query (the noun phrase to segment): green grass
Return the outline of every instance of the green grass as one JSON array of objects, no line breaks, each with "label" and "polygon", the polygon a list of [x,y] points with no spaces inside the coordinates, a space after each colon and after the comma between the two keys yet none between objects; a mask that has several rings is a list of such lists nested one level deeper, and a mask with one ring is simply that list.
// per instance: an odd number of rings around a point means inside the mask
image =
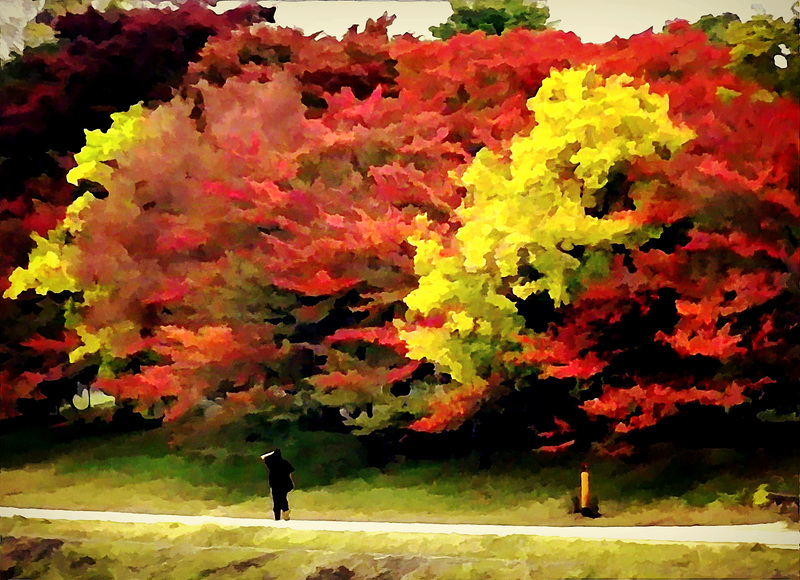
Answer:
[{"label": "green grass", "polygon": [[[574,525],[694,524],[753,523],[788,519],[776,509],[757,509],[749,505],[752,494],[762,482],[778,490],[796,488],[796,458],[751,457],[732,451],[655,452],[646,463],[630,464],[608,459],[592,461],[592,482],[604,517],[588,521],[570,512],[571,497],[576,493],[580,457],[547,458],[533,454],[497,456],[490,471],[477,471],[475,457],[442,461],[401,460],[381,470],[367,467],[362,446],[348,435],[304,432],[284,424],[263,432],[261,441],[246,442],[247,429],[195,438],[179,449],[169,446],[169,434],[160,430],[59,442],[48,432],[19,433],[3,437],[0,459],[0,505],[16,506],[260,517],[271,514],[264,467],[257,456],[265,449],[279,444],[296,467],[297,489],[289,496],[295,518],[389,521]],[[466,578],[701,577],[796,577],[797,552],[754,546],[668,545],[514,537],[501,538],[448,535],[336,533],[264,529],[227,529],[216,526],[146,525],[25,520],[0,518],[1,550],[0,578],[89,579],[258,578],[324,580]]]},{"label": "green grass", "polygon": [[726,546],[639,544],[605,541],[584,541],[513,536],[505,537],[385,533],[340,533],[166,524],[124,524],[13,519],[0,519],[0,577],[85,580],[97,578],[175,579],[233,579],[380,580],[554,578],[744,578],[797,577],[797,555],[794,551],[773,549],[758,545]]},{"label": "green grass", "polygon": [[571,513],[571,500],[577,491],[580,457],[551,458],[534,455],[498,455],[490,471],[477,471],[475,458],[428,461],[403,460],[380,470],[366,467],[362,446],[349,435],[301,431],[286,425],[277,425],[262,433],[262,441],[246,442],[247,428],[192,440],[179,450],[169,447],[169,434],[160,430],[122,435],[83,438],[69,443],[55,442],[49,432],[4,436],[0,475],[0,505],[10,506],[261,517],[270,513],[271,504],[267,493],[266,469],[257,457],[266,448],[279,444],[297,469],[295,477],[297,489],[289,496],[295,518],[318,519],[568,525],[709,524],[758,523],[788,518],[774,509],[752,508],[752,495],[763,482],[778,491],[797,489],[796,458],[748,457],[733,451],[717,450],[654,454],[646,463],[630,464],[608,459],[592,461],[592,490],[599,499],[602,518],[589,521]]}]

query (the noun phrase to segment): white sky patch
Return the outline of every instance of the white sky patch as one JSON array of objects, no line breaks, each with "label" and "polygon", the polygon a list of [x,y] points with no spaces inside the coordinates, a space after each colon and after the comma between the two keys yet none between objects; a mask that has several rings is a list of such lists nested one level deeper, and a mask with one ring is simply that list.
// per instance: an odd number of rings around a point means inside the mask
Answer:
[{"label": "white sky patch", "polygon": [[[672,0],[668,2],[661,0],[547,0],[552,20],[560,20],[559,29],[574,32],[585,42],[603,43],[616,36],[626,38],[652,28],[658,33],[669,20],[683,19],[693,22],[707,14],[735,13],[745,22],[755,14],[765,12],[788,21],[792,17],[790,0],[761,0],[757,3],[747,0]],[[260,6],[277,6],[275,18],[278,25],[300,28],[307,34],[320,31],[333,36],[341,36],[352,24],[358,24],[360,31],[368,18],[376,18],[386,12],[398,17],[389,30],[391,36],[409,32],[424,38],[432,38],[428,29],[445,21],[452,12],[449,2],[437,1],[308,0],[304,1],[279,0],[275,1],[261,0]],[[214,11],[224,11],[242,3],[234,0],[219,0]]]},{"label": "white sky patch", "polygon": [[764,12],[788,21],[792,17],[791,8],[791,0],[762,0],[756,4],[749,0],[672,0],[668,2],[648,0],[605,0],[594,2],[583,0],[548,0],[552,20],[560,20],[559,29],[572,31],[579,35],[584,42],[605,42],[616,36],[624,38],[644,31],[652,27],[658,33],[669,20],[682,19],[692,22],[707,14],[718,15],[727,12],[735,13],[744,21],[751,19],[753,15]]}]

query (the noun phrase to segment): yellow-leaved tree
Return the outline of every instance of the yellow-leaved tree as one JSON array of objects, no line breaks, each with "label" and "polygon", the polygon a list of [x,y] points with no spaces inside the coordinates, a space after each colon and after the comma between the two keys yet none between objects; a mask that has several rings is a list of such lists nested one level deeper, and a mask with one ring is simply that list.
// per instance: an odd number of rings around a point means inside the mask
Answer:
[{"label": "yellow-leaved tree", "polygon": [[420,430],[433,431],[457,425],[477,408],[503,374],[500,353],[515,349],[517,337],[525,332],[525,321],[518,313],[517,302],[537,293],[547,293],[556,307],[566,304],[582,286],[580,281],[605,274],[613,243],[636,247],[660,232],[635,224],[628,209],[609,208],[604,202],[610,174],[624,170],[624,164],[638,157],[672,154],[694,136],[691,130],[675,125],[668,116],[668,98],[651,92],[647,84],[636,85],[626,74],[604,78],[591,66],[552,72],[528,104],[537,122],[530,132],[512,140],[505,155],[483,149],[459,179],[468,192],[456,215],[462,225],[451,239],[436,237],[410,239],[416,248],[415,269],[419,277],[419,287],[407,296],[408,316],[400,331],[412,359],[426,359],[454,378],[454,385],[432,401],[428,415],[413,425]]}]

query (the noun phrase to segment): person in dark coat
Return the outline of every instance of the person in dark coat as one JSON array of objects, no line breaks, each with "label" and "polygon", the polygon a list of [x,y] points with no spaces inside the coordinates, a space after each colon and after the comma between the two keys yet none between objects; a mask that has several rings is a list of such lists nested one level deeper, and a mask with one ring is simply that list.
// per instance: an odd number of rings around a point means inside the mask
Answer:
[{"label": "person in dark coat", "polygon": [[294,487],[293,481],[291,475],[294,469],[290,462],[282,457],[280,449],[275,450],[264,454],[261,458],[269,469],[268,481],[273,499],[273,509],[276,520],[281,520],[281,511],[285,512],[285,519],[290,520],[290,512],[288,502],[288,494]]}]

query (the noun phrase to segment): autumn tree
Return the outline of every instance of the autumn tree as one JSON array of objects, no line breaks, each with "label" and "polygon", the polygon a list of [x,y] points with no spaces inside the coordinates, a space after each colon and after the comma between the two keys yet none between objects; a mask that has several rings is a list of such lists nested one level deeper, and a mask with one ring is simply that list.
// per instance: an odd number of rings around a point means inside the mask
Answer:
[{"label": "autumn tree", "polygon": [[[680,22],[667,34],[612,41],[589,57],[604,74],[628,72],[651,82],[649,90],[669,99],[659,118],[680,121],[694,136],[681,150],[652,142],[656,155],[615,159],[596,123],[626,110],[618,104],[602,107],[587,120],[581,114],[588,91],[564,88],[550,99],[576,113],[566,126],[577,131],[583,122],[591,126],[587,140],[567,148],[562,158],[555,149],[532,173],[537,178],[518,177],[525,138],[512,139],[504,155],[481,153],[462,178],[472,190],[457,213],[467,219],[453,238],[415,240],[420,287],[406,299],[415,316],[404,332],[413,356],[432,360],[455,376],[454,384],[432,399],[428,415],[414,425],[431,431],[457,425],[490,400],[515,389],[567,391],[589,416],[604,420],[619,434],[653,425],[692,404],[729,408],[741,405],[763,418],[797,413],[796,372],[789,362],[797,349],[796,289],[797,223],[797,105],[726,73],[727,58]],[[575,188],[577,215],[559,207],[563,198],[549,194],[547,170],[565,179],[591,161],[608,170]],[[538,430],[564,447],[575,439],[575,430],[544,408]],[[536,195],[551,195],[544,222],[524,225],[527,219],[541,220],[533,205]],[[631,129],[622,121],[609,135],[636,152],[636,139],[614,133]],[[547,130],[547,101],[530,135]],[[684,62],[675,62],[674,44],[684,45]],[[530,157],[548,142],[531,138]],[[575,242],[583,230],[590,223],[597,233]],[[765,327],[773,334],[768,347],[762,337]],[[604,234],[600,224],[610,219]],[[687,67],[697,72],[685,77]]]},{"label": "autumn tree", "polygon": [[[99,190],[87,182],[79,188],[66,182],[65,175],[73,163],[71,156],[84,145],[84,130],[108,129],[109,114],[143,100],[152,106],[171,97],[173,88],[178,85],[188,65],[211,36],[227,34],[234,26],[272,19],[272,11],[250,6],[217,16],[201,3],[193,2],[176,11],[143,10],[98,12],[79,3],[48,2],[38,4],[56,34],[55,44],[30,49],[3,66],[0,75],[0,176],[4,184],[0,208],[0,269],[3,291],[8,287],[7,277],[16,266],[23,265],[32,246],[31,233],[42,237],[64,217],[65,208],[88,188],[101,195]],[[3,395],[3,416],[14,416],[15,392],[26,398],[48,390],[47,412],[57,408],[67,391],[74,390],[74,376],[62,381],[66,353],[77,338],[70,330],[65,333],[60,304],[68,296],[52,294],[44,298],[27,295],[18,301],[0,300],[0,314],[4,321],[0,342],[0,379]]]},{"label": "autumn tree", "polygon": [[[638,246],[656,234],[634,223],[624,210],[600,216],[591,215],[603,201],[597,194],[607,185],[612,169],[639,156],[674,153],[692,134],[669,123],[667,100],[629,86],[631,77],[612,77],[605,81],[592,67],[552,73],[528,105],[538,122],[528,136],[513,140],[509,147],[510,163],[488,150],[482,150],[460,179],[469,192],[456,214],[463,224],[450,242],[435,238],[412,240],[416,247],[415,264],[420,286],[404,299],[411,312],[411,325],[401,332],[411,357],[434,362],[454,378],[457,386],[432,404],[433,413],[411,427],[435,431],[461,422],[504,381],[503,358],[512,357],[526,322],[518,312],[518,303],[536,294],[546,294],[557,309],[572,302],[574,292],[605,272],[613,245]],[[570,363],[575,374],[591,376],[603,365],[592,358]]]},{"label": "autumn tree", "polygon": [[[68,179],[99,188],[76,201],[58,226],[37,237],[28,267],[14,272],[8,295],[37,292],[72,297],[61,315],[72,338],[59,348],[72,365],[99,365],[98,386],[149,415],[213,425],[249,412],[333,409],[350,425],[367,430],[388,427],[433,431],[455,427],[491,408],[536,437],[532,444],[562,450],[578,440],[651,428],[694,407],[740,409],[760,418],[791,418],[796,406],[797,286],[798,105],[730,69],[731,49],[709,43],[706,34],[679,21],[662,34],[648,33],[588,46],[571,33],[515,29],[499,35],[459,34],[445,42],[386,37],[387,18],[337,40],[279,28],[251,27],[208,44],[176,96],[153,111],[139,105],[113,117],[111,128],[90,133]],[[35,396],[37,376],[22,397]]]},{"label": "autumn tree", "polygon": [[[415,370],[399,353],[392,321],[394,305],[414,282],[410,249],[404,241],[414,230],[420,208],[440,215],[443,226],[459,198],[446,173],[466,156],[457,144],[446,142],[447,130],[423,111],[415,117],[412,103],[384,98],[380,83],[367,95],[361,89],[373,73],[359,68],[363,53],[341,52],[340,69],[313,63],[331,77],[309,73],[298,63],[313,41],[293,31],[266,28],[240,34],[264,35],[271,42],[292,39],[300,56],[284,69],[261,62],[260,74],[268,75],[268,83],[231,77],[219,88],[202,79],[186,94],[152,112],[138,106],[116,116],[110,130],[87,133],[87,142],[68,178],[72,183],[97,182],[108,194],[103,200],[86,193],[68,209],[68,219],[45,237],[38,237],[28,268],[14,273],[9,297],[29,288],[41,293],[70,292],[77,296],[68,306],[67,324],[81,341],[69,354],[72,363],[91,357],[101,365],[99,387],[122,400],[135,400],[140,411],[175,419],[191,414],[203,400],[235,412],[313,399],[338,389],[372,398]],[[374,29],[328,41],[333,65],[342,47],[386,43],[386,20]],[[370,350],[368,368],[357,369],[360,354],[332,347],[350,339],[364,342]],[[316,111],[302,104],[311,92]],[[336,331],[358,328],[357,337]]]}]

